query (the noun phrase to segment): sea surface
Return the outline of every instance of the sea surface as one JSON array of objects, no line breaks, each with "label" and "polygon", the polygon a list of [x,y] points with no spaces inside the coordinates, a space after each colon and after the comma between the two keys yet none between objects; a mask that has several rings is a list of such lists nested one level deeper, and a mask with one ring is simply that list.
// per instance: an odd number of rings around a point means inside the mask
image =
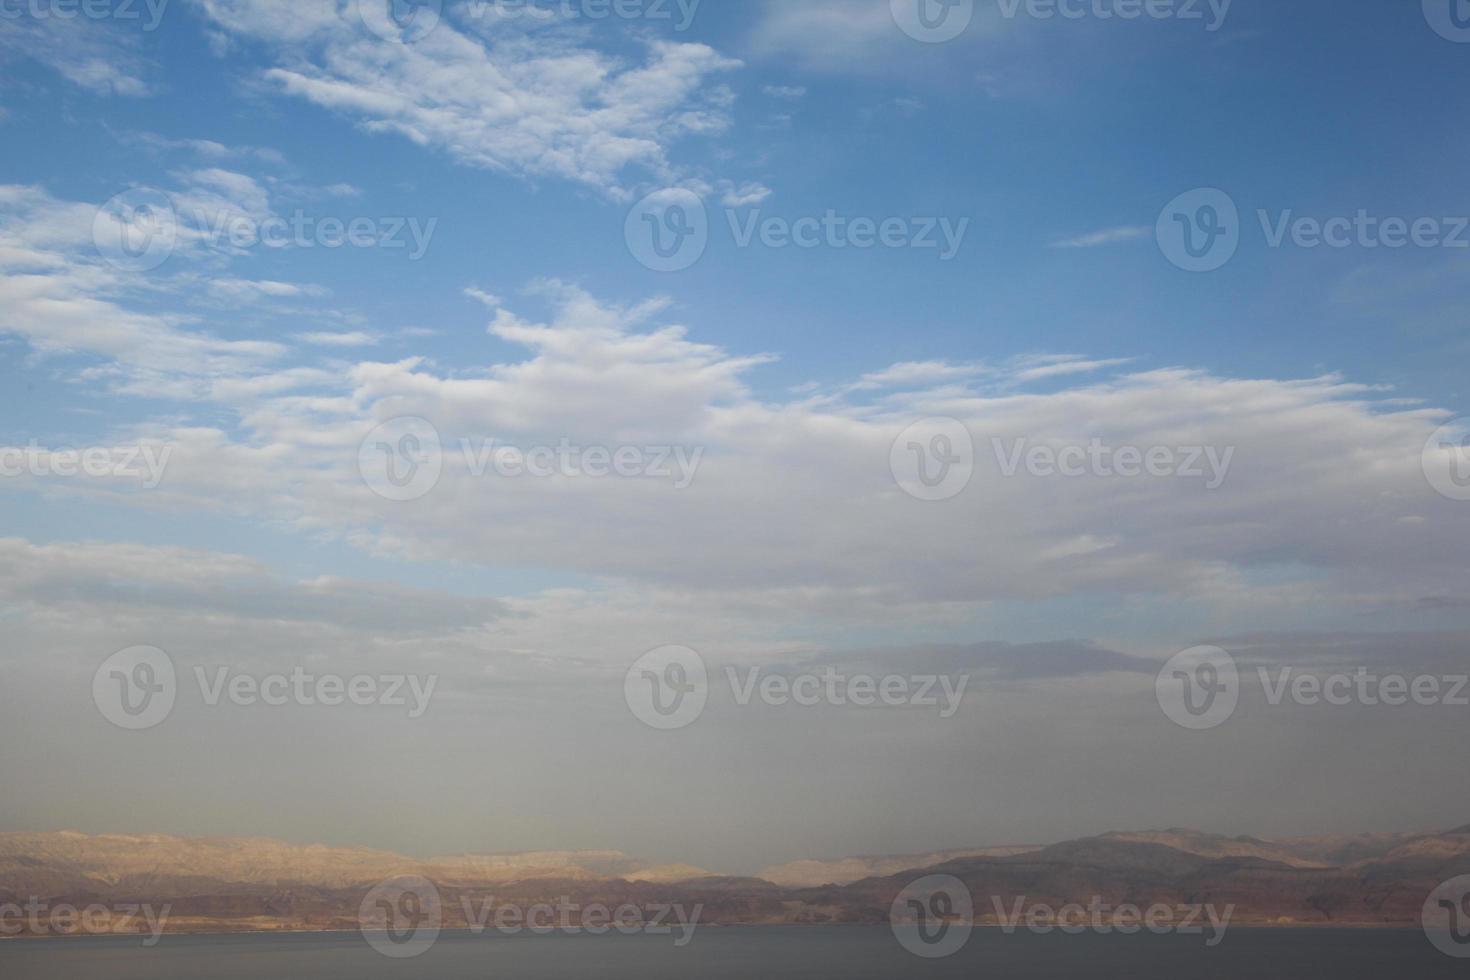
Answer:
[{"label": "sea surface", "polygon": [[1206,949],[1203,936],[1004,933],[994,929],[976,930],[960,952],[942,959],[922,959],[904,950],[887,927],[870,926],[703,928],[681,949],[667,936],[522,935],[447,933],[418,958],[397,960],[378,954],[356,933],[240,936],[169,936],[150,949],[137,940],[111,937],[0,942],[0,977],[4,980],[498,980],[580,980],[809,980],[885,978],[1058,978],[1127,978],[1131,980],[1376,980],[1470,978],[1470,961],[1440,954],[1418,930],[1231,929],[1218,947]]}]

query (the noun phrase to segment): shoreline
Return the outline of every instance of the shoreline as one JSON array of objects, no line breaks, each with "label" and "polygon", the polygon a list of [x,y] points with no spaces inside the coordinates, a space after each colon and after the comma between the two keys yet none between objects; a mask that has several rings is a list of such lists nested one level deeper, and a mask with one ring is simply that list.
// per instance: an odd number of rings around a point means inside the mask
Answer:
[{"label": "shoreline", "polygon": [[[1233,920],[1229,926],[1230,931],[1288,931],[1292,930],[1377,931],[1421,931],[1423,926],[1412,923],[1239,922]],[[281,929],[199,930],[164,931],[154,948],[170,938],[193,937],[261,937],[277,935],[296,936],[334,936],[358,934],[363,930],[355,928]],[[814,923],[771,922],[767,923],[700,923],[698,929],[783,929],[886,928],[886,923],[832,922]],[[481,938],[498,933],[508,938],[521,938],[526,932],[537,938],[560,934],[568,936],[591,935],[584,930],[552,929],[538,933],[528,928],[513,933],[489,928],[479,929],[459,927],[440,929],[439,937],[454,936]],[[148,937],[148,933],[86,934],[0,936],[0,943],[53,941],[62,942],[110,939],[121,940]],[[973,930],[1031,931],[1023,927],[1007,927],[997,923],[973,923]],[[610,928],[603,935],[617,931]],[[1098,932],[1090,929],[1083,932]]]}]

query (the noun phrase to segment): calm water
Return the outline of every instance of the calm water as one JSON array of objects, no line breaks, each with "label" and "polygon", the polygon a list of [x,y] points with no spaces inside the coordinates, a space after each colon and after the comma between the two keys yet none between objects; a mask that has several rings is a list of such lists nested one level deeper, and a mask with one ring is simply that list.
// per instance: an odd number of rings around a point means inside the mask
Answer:
[{"label": "calm water", "polygon": [[102,938],[0,942],[0,978],[7,980],[493,980],[497,978],[577,980],[761,980],[899,978],[1073,978],[1295,980],[1464,978],[1470,975],[1470,961],[1449,959],[1436,951],[1419,931],[1231,930],[1220,947],[1204,949],[1202,937],[1003,934],[997,930],[978,930],[960,953],[943,960],[922,960],[903,951],[886,927],[852,927],[701,929],[687,947],[677,950],[668,936],[479,936],[445,933],[431,950],[415,960],[395,961],[374,953],[357,934],[237,937],[167,937],[154,949],[141,949],[136,941]]}]

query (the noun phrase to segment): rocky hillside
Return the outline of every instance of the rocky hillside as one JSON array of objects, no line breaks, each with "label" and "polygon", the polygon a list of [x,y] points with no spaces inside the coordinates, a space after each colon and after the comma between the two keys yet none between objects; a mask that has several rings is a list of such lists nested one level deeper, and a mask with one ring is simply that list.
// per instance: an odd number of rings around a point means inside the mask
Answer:
[{"label": "rocky hillside", "polygon": [[[613,851],[474,855],[418,860],[376,850],[293,845],[273,840],[58,834],[0,834],[0,902],[38,899],[51,903],[128,902],[170,906],[169,931],[355,929],[358,909],[374,884],[402,874],[429,878],[442,896],[443,925],[463,928],[478,909],[541,904],[699,906],[703,924],[882,922],[902,888],[920,876],[945,873],[961,879],[971,892],[978,921],[991,922],[1018,900],[1057,906],[1100,899],[1109,905],[1234,905],[1234,922],[1272,924],[1415,925],[1425,898],[1443,880],[1470,872],[1470,826],[1446,833],[1272,841],[1211,835],[1185,830],[1116,833],[1046,846],[790,863],[770,870],[769,879],[717,877],[685,865],[657,867]],[[838,881],[861,869],[878,872],[855,880]]]}]

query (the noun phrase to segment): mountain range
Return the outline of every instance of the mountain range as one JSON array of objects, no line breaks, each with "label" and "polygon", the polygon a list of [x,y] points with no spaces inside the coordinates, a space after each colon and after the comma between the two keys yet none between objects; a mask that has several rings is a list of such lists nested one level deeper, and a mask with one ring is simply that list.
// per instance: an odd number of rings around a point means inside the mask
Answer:
[{"label": "mountain range", "polygon": [[702,906],[703,924],[883,922],[898,893],[917,877],[946,873],[963,881],[973,896],[977,922],[988,922],[1018,899],[1055,906],[1099,900],[1112,905],[1234,905],[1237,923],[1312,925],[1417,925],[1424,900],[1441,881],[1470,872],[1470,826],[1439,833],[1345,835],[1269,840],[1178,830],[1112,833],[1054,844],[788,862],[749,878],[722,876],[688,865],[655,865],[616,851],[551,851],[416,859],[381,850],[292,844],[259,838],[182,838],[158,835],[86,835],[72,832],[0,834],[0,905],[38,900],[49,905],[140,904],[170,908],[168,932],[354,929],[363,898],[380,882],[403,876],[428,878],[442,895],[445,927],[463,926],[470,907],[548,903]]}]

